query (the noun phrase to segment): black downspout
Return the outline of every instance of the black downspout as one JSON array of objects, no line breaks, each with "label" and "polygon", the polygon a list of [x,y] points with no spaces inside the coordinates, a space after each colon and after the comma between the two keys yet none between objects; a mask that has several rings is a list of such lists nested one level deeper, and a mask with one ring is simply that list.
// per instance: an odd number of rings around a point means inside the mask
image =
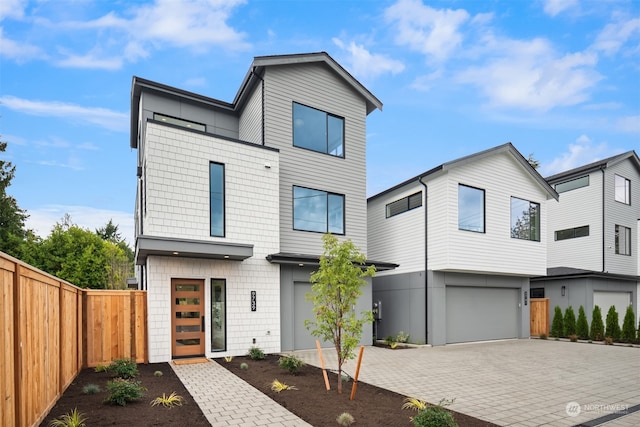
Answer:
[{"label": "black downspout", "polygon": [[427,202],[428,188],[426,183],[422,181],[422,177],[419,177],[418,180],[424,187],[425,191],[424,202],[424,234],[425,242],[425,275],[424,279],[425,291],[425,343],[429,345],[428,332],[428,328],[429,324],[428,317],[428,254],[428,209]]},{"label": "black downspout", "polygon": [[605,217],[605,194],[606,190],[605,181],[605,174],[604,167],[601,165],[600,170],[602,173],[602,272],[605,273],[606,271],[605,266],[606,268],[606,232],[605,228],[606,224]]}]

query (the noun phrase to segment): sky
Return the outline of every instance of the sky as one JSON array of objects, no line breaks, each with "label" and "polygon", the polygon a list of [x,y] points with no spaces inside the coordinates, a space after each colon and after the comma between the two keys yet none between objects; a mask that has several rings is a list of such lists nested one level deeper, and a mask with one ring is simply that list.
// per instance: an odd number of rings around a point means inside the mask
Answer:
[{"label": "sky", "polygon": [[16,166],[16,175],[7,191],[29,215],[26,226],[45,238],[67,212],[78,226],[94,230],[112,219],[129,243],[134,245],[133,217],[136,183],[136,152],[129,147],[130,90],[133,75],[231,103],[255,56],[326,51],[383,102],[383,110],[370,113],[367,123],[367,192],[370,196],[445,162],[509,142],[527,158],[531,153],[540,163],[540,174],[547,176],[640,147],[640,2],[636,0],[482,0],[311,1],[239,0],[1,0],[0,5],[0,138],[9,145],[1,157]]}]

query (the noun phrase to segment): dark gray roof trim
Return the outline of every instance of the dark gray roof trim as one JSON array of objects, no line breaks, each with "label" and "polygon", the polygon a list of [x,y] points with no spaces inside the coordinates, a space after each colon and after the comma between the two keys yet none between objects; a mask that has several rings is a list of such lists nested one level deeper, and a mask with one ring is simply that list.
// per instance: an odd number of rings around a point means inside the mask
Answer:
[{"label": "dark gray roof trim", "polygon": [[[276,264],[293,264],[298,265],[302,264],[305,266],[318,266],[320,257],[319,255],[284,253],[269,254],[266,258],[269,262]],[[374,260],[365,260],[365,266],[375,265],[377,271],[383,271],[392,270],[400,266],[394,263],[373,261]]]},{"label": "dark gray roof trim", "polygon": [[571,278],[575,278],[592,277],[614,279],[635,282],[640,282],[640,276],[618,274],[573,268],[569,267],[556,267],[552,268],[548,268],[546,276],[533,277],[529,280],[533,282],[555,280],[561,280]]},{"label": "dark gray roof trim", "polygon": [[597,161],[583,166],[566,171],[547,177],[546,180],[551,183],[556,183],[559,181],[578,177],[596,170],[612,166],[626,159],[630,159],[636,168],[640,171],[640,159],[635,151],[631,150],[626,152]]},{"label": "dark gray roof trim", "polygon": [[183,239],[167,238],[152,236],[146,236],[142,235],[137,237],[136,242],[136,265],[144,265],[148,256],[162,256],[192,258],[215,259],[241,261],[253,256],[253,244],[242,244],[213,241],[206,241]]},{"label": "dark gray roof trim", "polygon": [[396,190],[410,183],[414,183],[431,175],[473,162],[488,156],[503,152],[508,152],[524,167],[547,193],[551,197],[558,200],[559,195],[539,173],[529,163],[515,147],[510,142],[486,150],[444,163],[438,166],[388,189],[368,198],[368,202]]}]

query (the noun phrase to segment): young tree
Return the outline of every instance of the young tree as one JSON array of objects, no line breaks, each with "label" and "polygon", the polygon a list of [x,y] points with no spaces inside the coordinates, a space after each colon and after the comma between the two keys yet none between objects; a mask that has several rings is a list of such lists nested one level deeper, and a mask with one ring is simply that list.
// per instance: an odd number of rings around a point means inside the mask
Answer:
[{"label": "young tree", "polygon": [[342,366],[347,360],[355,357],[354,351],[360,340],[365,322],[373,322],[372,314],[369,310],[364,312],[358,317],[354,309],[358,299],[362,294],[362,288],[366,285],[365,276],[375,276],[375,266],[365,267],[365,257],[350,239],[340,243],[335,236],[326,233],[322,238],[324,245],[324,250],[318,270],[311,275],[312,290],[305,297],[312,302],[316,320],[305,320],[305,327],[310,330],[312,335],[333,343],[337,354],[338,362],[338,393],[342,393]]},{"label": "young tree", "polygon": [[582,305],[579,308],[579,312],[576,327],[576,333],[579,339],[584,340],[589,339],[589,327],[585,311]]},{"label": "young tree", "polygon": [[619,341],[620,337],[620,332],[619,317],[617,312],[615,306],[611,306],[608,311],[606,318],[606,328],[605,337],[611,337],[615,341]]},{"label": "young tree", "polygon": [[576,322],[574,310],[571,306],[568,306],[565,311],[564,317],[563,322],[564,320],[564,336],[576,335]]},{"label": "young tree", "polygon": [[555,306],[554,311],[554,316],[552,322],[551,332],[551,336],[557,338],[564,336],[564,326],[562,310],[559,306]]},{"label": "young tree", "polygon": [[635,315],[632,305],[628,305],[626,310],[621,333],[621,341],[628,343],[633,343],[636,337],[635,322]]},{"label": "young tree", "polygon": [[593,309],[592,316],[592,320],[590,330],[590,339],[594,341],[600,341],[604,339],[604,328],[602,316],[600,307],[596,304]]}]

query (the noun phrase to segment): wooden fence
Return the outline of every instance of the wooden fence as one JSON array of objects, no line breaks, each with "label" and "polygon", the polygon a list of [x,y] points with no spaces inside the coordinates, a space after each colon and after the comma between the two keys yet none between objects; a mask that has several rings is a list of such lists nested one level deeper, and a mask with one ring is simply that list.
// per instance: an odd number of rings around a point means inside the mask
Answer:
[{"label": "wooden fence", "polygon": [[146,300],[146,291],[108,291],[81,289],[0,252],[0,426],[37,426],[82,368],[109,362],[115,358],[130,357],[141,363],[147,363]]},{"label": "wooden fence", "polygon": [[549,336],[549,298],[538,298],[534,299],[530,299],[530,336],[538,336],[542,334]]}]

